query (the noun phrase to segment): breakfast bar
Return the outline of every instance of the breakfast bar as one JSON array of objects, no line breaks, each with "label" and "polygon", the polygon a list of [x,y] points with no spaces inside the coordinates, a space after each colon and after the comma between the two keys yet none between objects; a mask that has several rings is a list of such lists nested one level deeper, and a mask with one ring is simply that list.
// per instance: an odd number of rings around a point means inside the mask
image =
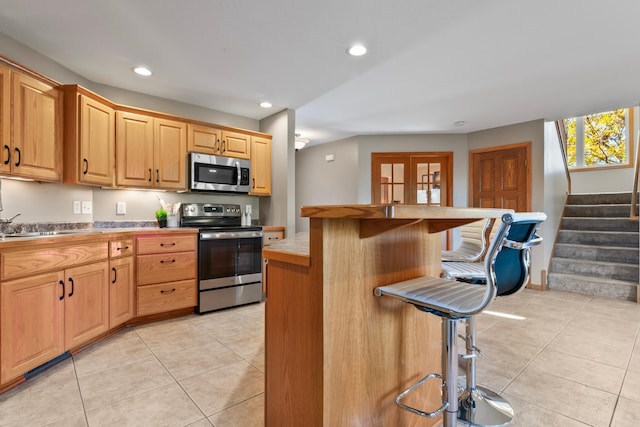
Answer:
[{"label": "breakfast bar", "polygon": [[[484,218],[498,218],[509,210],[498,209],[438,207],[418,205],[341,205],[302,207],[301,216],[310,218],[309,233],[300,233],[263,249],[267,275],[265,333],[266,386],[265,391],[265,423],[266,427],[295,426],[421,426],[438,424],[439,418],[427,420],[397,408],[394,401],[396,395],[429,372],[440,372],[441,321],[435,316],[426,316],[410,305],[373,296],[375,287],[426,275],[440,275],[441,232]],[[413,397],[413,405],[432,410],[440,406],[440,382],[427,382]]]}]

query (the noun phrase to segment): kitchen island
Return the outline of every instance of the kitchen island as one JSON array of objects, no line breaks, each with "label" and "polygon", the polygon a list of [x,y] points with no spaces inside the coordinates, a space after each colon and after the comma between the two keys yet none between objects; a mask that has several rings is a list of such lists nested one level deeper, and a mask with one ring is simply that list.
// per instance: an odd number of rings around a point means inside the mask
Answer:
[{"label": "kitchen island", "polygon": [[[265,390],[265,423],[266,427],[299,426],[424,426],[440,422],[439,418],[428,420],[399,409],[394,402],[395,396],[429,372],[440,372],[440,319],[392,299],[378,298],[372,294],[375,287],[426,275],[440,275],[441,232],[483,218],[497,218],[509,211],[498,209],[436,207],[401,205],[344,205],[303,207],[300,215],[310,218],[310,230],[274,244],[262,251],[267,263],[268,281],[265,326],[266,385]],[[408,400],[409,404],[432,411],[440,405],[440,382],[431,380]]]}]

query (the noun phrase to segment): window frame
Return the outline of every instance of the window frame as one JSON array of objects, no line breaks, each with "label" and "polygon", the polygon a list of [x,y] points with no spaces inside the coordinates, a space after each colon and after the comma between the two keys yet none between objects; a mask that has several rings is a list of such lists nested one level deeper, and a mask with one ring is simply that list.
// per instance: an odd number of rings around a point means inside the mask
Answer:
[{"label": "window frame", "polygon": [[[567,165],[569,172],[597,171],[611,169],[620,169],[633,167],[634,163],[635,142],[633,137],[636,132],[636,127],[638,111],[638,107],[631,106],[623,108],[627,111],[625,119],[625,127],[627,130],[627,163],[621,164],[591,165],[592,166],[584,165],[584,117],[591,114],[587,114],[580,116],[575,116],[576,122],[576,166],[571,166]],[[591,113],[594,114],[600,114],[615,110],[615,107],[613,110],[605,111],[598,113]],[[578,158],[582,164],[578,167]],[[565,149],[568,150],[568,141]],[[579,128],[582,131],[578,132]],[[568,156],[567,152],[564,153]]]}]

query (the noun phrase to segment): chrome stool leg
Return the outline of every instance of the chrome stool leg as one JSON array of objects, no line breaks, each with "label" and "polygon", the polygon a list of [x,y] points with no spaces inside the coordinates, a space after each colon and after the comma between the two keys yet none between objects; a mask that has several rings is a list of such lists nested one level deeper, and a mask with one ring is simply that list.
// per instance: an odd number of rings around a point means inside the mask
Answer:
[{"label": "chrome stool leg", "polygon": [[466,320],[466,357],[466,386],[458,398],[459,402],[458,419],[463,423],[470,426],[485,427],[495,427],[502,426],[508,423],[512,420],[514,412],[510,404],[500,396],[491,390],[481,387],[476,384],[476,360],[478,353],[475,341],[476,335],[476,322],[475,317],[471,317]]},{"label": "chrome stool leg", "polygon": [[458,389],[457,385],[458,369],[457,334],[456,330],[457,326],[457,319],[445,317],[442,320],[442,335],[443,339],[442,358],[442,374],[444,386],[444,402],[448,403],[443,413],[443,427],[456,427],[458,418]]}]

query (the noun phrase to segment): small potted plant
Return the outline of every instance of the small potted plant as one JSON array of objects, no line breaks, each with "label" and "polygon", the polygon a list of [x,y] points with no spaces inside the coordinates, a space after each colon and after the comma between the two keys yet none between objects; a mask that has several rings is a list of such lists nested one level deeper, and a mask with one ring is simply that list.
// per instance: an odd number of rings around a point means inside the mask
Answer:
[{"label": "small potted plant", "polygon": [[168,212],[164,209],[159,209],[155,211],[155,216],[158,222],[160,228],[165,228],[167,225],[167,218]]}]

